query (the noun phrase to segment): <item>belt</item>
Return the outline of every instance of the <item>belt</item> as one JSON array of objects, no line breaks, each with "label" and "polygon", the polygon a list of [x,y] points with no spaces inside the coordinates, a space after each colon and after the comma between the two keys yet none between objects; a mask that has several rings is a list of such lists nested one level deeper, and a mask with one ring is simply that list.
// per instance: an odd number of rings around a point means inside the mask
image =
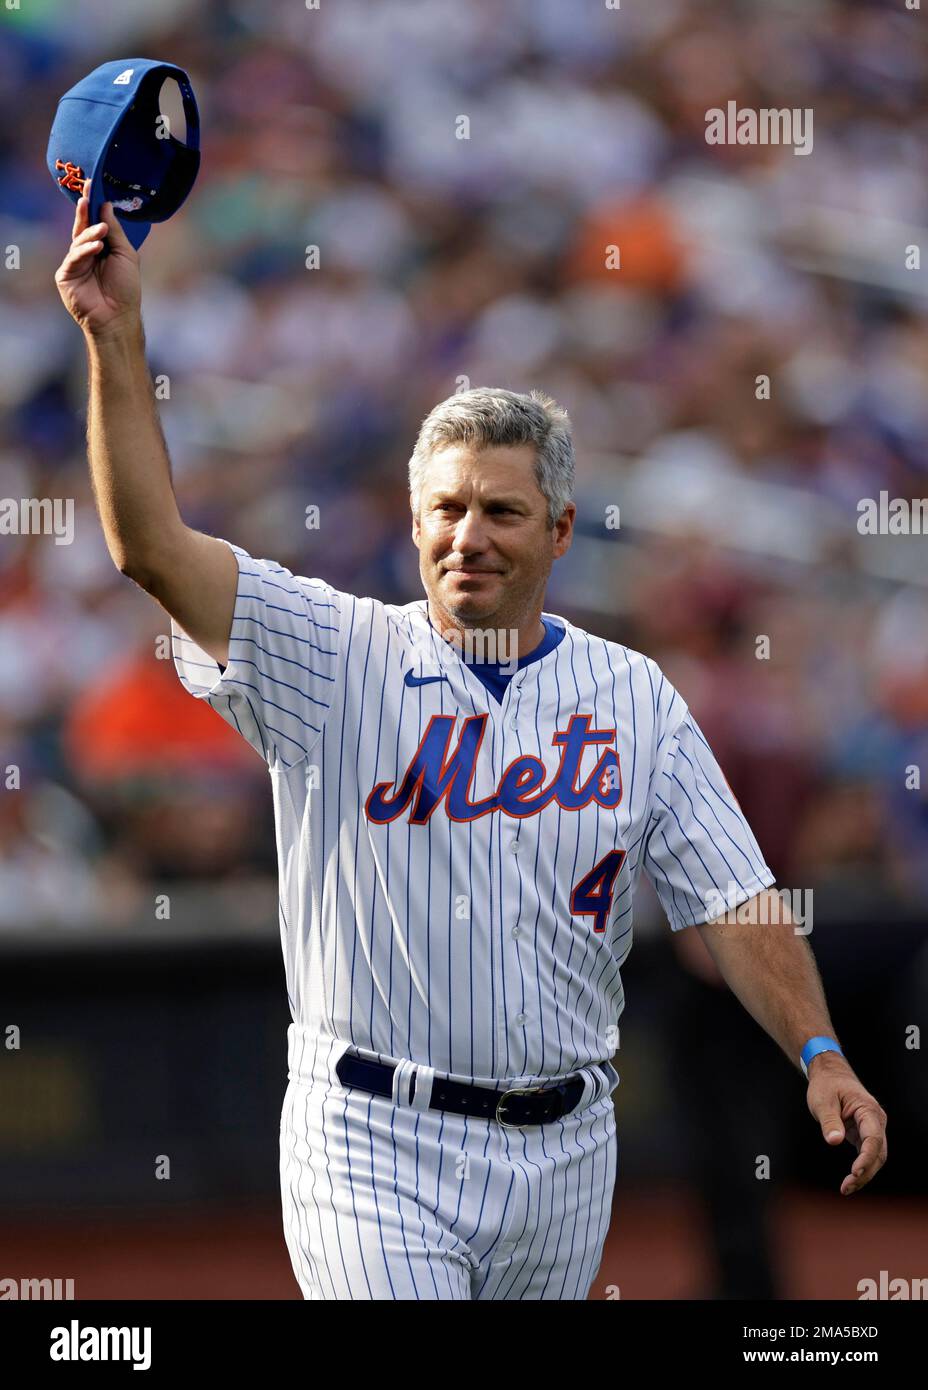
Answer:
[{"label": "belt", "polygon": [[[517,1128],[522,1126],[549,1123],[572,1111],[580,1101],[585,1086],[584,1077],[577,1075],[558,1083],[537,1087],[501,1090],[457,1082],[435,1075],[428,1108],[494,1120],[503,1126]],[[336,1064],[335,1071],[342,1084],[392,1099],[395,1065],[363,1058],[346,1051]],[[410,1103],[415,1092],[416,1073],[410,1079]]]}]

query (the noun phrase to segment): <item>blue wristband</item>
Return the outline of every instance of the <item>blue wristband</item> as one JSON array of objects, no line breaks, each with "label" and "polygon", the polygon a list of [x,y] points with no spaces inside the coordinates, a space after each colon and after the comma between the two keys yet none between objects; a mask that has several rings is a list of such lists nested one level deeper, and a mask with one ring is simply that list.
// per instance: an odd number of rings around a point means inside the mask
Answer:
[{"label": "blue wristband", "polygon": [[810,1038],[803,1048],[800,1057],[800,1066],[804,1075],[808,1077],[808,1065],[815,1056],[822,1052],[831,1051],[844,1055],[838,1042],[832,1038],[823,1036]]}]

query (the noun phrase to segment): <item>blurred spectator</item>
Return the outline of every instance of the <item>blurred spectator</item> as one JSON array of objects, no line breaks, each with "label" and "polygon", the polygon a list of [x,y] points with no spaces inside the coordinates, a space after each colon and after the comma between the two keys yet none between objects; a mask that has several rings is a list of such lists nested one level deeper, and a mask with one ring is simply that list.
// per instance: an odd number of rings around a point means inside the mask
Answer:
[{"label": "blurred spectator", "polygon": [[[867,876],[900,897],[928,901],[928,800],[910,769],[928,774],[928,624],[921,538],[858,535],[858,500],[925,493],[928,343],[924,281],[904,261],[928,214],[921,148],[928,109],[928,51],[911,37],[917,17],[881,3],[743,6],[659,0],[620,11],[529,0],[302,5],[60,2],[3,13],[1,242],[22,248],[21,270],[5,272],[0,337],[0,495],[74,498],[76,539],[0,537],[0,752],[21,770],[21,790],[0,793],[0,926],[39,912],[53,919],[102,911],[116,881],[139,889],[152,876],[206,878],[274,866],[252,825],[269,800],[260,761],[184,693],[154,644],[168,620],[109,564],[91,506],[84,454],[85,375],[80,337],[58,304],[52,276],[69,238],[70,212],[43,165],[48,131],[60,93],[100,61],[131,50],[158,54],[190,70],[204,119],[203,170],[188,204],[143,247],[147,341],[181,504],[188,522],[348,590],[404,602],[419,595],[404,470],[421,417],[460,383],[548,388],[572,413],[578,453],[578,533],[571,553],[556,567],[547,605],[658,658],[700,719],[777,872],[798,882]],[[705,111],[727,101],[813,110],[814,152],[799,159],[789,147],[706,145]],[[608,506],[621,506],[621,530],[606,527]],[[305,269],[308,246],[319,246],[319,270]]]}]

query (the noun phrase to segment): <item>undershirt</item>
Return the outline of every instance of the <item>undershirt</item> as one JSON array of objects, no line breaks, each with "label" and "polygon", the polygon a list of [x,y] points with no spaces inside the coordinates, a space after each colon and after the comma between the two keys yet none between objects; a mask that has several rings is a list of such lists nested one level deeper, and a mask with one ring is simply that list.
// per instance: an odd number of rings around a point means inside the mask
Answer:
[{"label": "undershirt", "polygon": [[[468,663],[468,669],[479,678],[496,700],[501,703],[507,686],[515,672],[511,669],[511,662],[501,663]],[[535,649],[517,660],[516,671],[546,655],[558,645],[565,635],[565,628],[547,618],[542,617],[546,635]],[[510,668],[503,671],[501,667]]]}]

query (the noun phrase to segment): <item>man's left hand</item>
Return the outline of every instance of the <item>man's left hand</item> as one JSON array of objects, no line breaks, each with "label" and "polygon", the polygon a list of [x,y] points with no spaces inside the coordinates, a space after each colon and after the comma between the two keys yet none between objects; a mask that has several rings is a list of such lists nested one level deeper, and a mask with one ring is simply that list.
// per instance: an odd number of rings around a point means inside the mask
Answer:
[{"label": "man's left hand", "polygon": [[873,1096],[864,1087],[846,1061],[837,1053],[821,1053],[809,1064],[807,1102],[810,1112],[819,1123],[826,1142],[833,1146],[846,1139],[855,1147],[858,1155],[840,1187],[841,1196],[849,1196],[865,1186],[886,1162],[888,1152],[886,1137],[887,1115]]}]

